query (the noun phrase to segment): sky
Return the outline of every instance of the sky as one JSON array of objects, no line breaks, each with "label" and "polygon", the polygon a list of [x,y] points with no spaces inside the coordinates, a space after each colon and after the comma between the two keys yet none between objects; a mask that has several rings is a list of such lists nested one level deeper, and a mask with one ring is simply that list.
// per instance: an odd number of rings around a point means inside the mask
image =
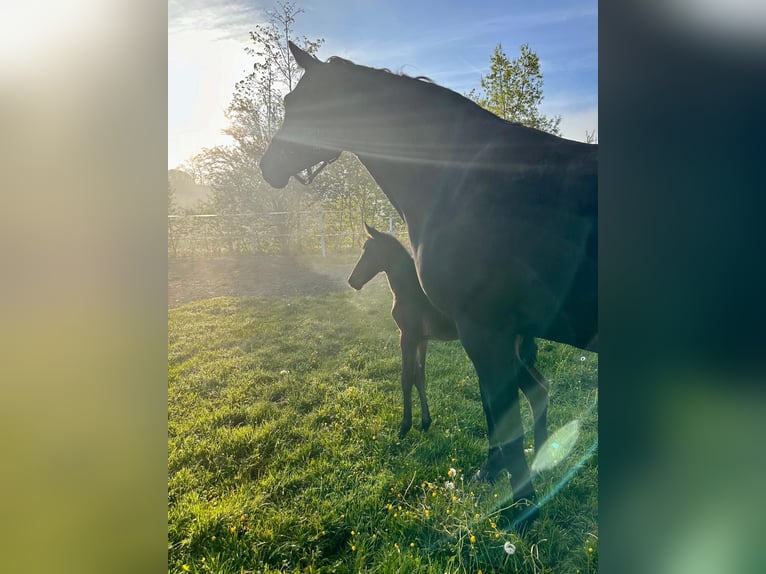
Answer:
[{"label": "sky", "polygon": [[[520,45],[526,43],[540,57],[545,96],[540,109],[547,116],[561,116],[562,136],[583,141],[587,132],[598,131],[598,73],[597,0],[549,0],[543,3],[526,0],[417,0],[296,0],[295,5],[304,10],[293,25],[294,36],[325,40],[317,55],[323,61],[334,54],[371,67],[381,67],[415,76],[427,76],[438,84],[463,94],[480,86],[480,78],[488,73],[490,57],[499,42],[510,59],[517,57]],[[236,83],[252,70],[252,60],[243,50],[250,43],[248,33],[257,23],[267,23],[266,11],[275,7],[277,0],[168,0],[168,168],[177,167],[205,147],[231,142],[221,131],[228,124],[223,114],[231,99]]]}]

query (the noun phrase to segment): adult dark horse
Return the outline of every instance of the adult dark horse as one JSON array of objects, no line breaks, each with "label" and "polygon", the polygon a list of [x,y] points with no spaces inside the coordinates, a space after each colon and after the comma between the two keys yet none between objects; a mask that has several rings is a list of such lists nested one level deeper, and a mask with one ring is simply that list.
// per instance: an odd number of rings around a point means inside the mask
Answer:
[{"label": "adult dark horse", "polygon": [[542,338],[596,351],[597,327],[597,146],[571,141],[503,120],[458,94],[427,81],[360,66],[335,57],[324,63],[291,44],[291,52],[305,73],[293,91],[285,97],[285,120],[259,163],[265,180],[281,189],[293,175],[306,183],[344,150],[356,154],[406,222],[421,285],[432,303],[456,322],[460,339],[477,372],[489,436],[489,457],[478,476],[491,478],[506,468],[509,472],[515,502],[528,501],[530,506],[518,504],[520,521],[536,517],[535,495],[524,454],[519,398],[519,362],[512,348],[518,334]]}]

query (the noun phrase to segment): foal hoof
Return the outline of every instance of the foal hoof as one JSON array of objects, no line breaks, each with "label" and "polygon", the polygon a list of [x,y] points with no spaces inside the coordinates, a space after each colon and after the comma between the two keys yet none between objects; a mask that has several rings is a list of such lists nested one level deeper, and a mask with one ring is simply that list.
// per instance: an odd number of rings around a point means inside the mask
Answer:
[{"label": "foal hoof", "polygon": [[409,425],[404,425],[400,426],[399,434],[398,435],[399,439],[401,439],[405,437],[408,433],[411,428],[411,424]]},{"label": "foal hoof", "polygon": [[422,431],[428,431],[431,425],[432,421],[431,419],[426,419],[428,420],[423,419],[425,420],[422,420],[421,427]]}]

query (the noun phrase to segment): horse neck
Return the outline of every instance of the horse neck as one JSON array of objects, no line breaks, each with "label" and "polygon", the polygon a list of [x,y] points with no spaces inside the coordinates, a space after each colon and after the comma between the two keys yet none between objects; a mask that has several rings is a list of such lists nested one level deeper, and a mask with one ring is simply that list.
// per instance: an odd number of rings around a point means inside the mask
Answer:
[{"label": "horse neck", "polygon": [[[368,97],[358,99],[352,109],[347,110],[348,125],[341,127],[341,133],[336,136],[341,143],[338,147],[356,155],[406,222],[412,243],[416,246],[424,215],[430,212],[438,197],[439,190],[444,188],[452,173],[451,167],[471,157],[483,143],[483,138],[474,137],[475,133],[488,131],[486,117],[479,112],[475,117],[470,107],[464,108],[446,99],[431,100],[417,83],[403,89],[401,98],[381,97],[381,93],[391,96],[390,92],[371,86]],[[396,77],[387,81],[399,81]],[[374,118],[385,118],[379,122]]]},{"label": "horse neck", "polygon": [[420,289],[419,282],[413,259],[403,248],[402,251],[391,254],[389,262],[385,270],[390,287],[393,293],[398,296],[402,295],[410,291],[416,286]]}]

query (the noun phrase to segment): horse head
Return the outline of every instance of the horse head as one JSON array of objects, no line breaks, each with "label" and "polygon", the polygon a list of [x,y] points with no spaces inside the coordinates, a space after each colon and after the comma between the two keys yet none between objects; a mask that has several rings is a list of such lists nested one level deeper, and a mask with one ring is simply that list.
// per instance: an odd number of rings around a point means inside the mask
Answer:
[{"label": "horse head", "polygon": [[339,157],[342,150],[328,144],[326,133],[332,122],[322,96],[327,81],[323,76],[323,69],[328,65],[290,42],[289,47],[298,65],[304,70],[304,74],[294,89],[284,97],[284,121],[260,160],[260,166],[264,179],[274,188],[284,188],[292,175],[305,185],[311,182],[321,170]]}]

